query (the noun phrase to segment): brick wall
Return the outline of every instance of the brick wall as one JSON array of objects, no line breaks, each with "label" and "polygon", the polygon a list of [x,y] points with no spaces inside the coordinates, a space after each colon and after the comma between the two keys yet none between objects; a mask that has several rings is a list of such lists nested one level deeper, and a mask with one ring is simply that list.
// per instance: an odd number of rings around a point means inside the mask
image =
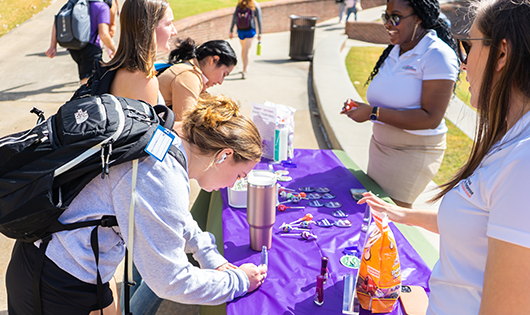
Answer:
[{"label": "brick wall", "polygon": [[[390,44],[388,35],[382,23],[383,22],[356,22],[354,21],[346,23],[345,31],[349,38],[379,44]],[[453,34],[460,34],[467,25],[467,21],[466,21],[460,17],[465,16],[469,2],[465,1],[457,1],[441,5],[441,10],[452,22],[452,29]],[[385,4],[387,0],[362,0],[362,4],[363,8],[368,8],[367,4],[372,6],[371,7]]]},{"label": "brick wall", "polygon": [[378,6],[386,5],[387,1],[385,0],[361,0],[361,5],[363,9],[366,9]]},{"label": "brick wall", "polygon": [[389,44],[389,38],[388,34],[386,30],[381,22],[346,22],[346,33],[350,39],[354,39],[373,43],[382,44]]},{"label": "brick wall", "polygon": [[[287,31],[290,29],[290,15],[311,16],[315,16],[320,19],[316,23],[338,16],[337,6],[334,0],[278,0],[274,1],[260,3],[262,11],[263,33]],[[185,18],[174,22],[175,27],[179,33],[178,38],[192,37],[198,44],[213,39],[224,39],[228,38],[230,25],[235,7],[217,10]],[[387,0],[362,0],[362,4],[363,8],[368,8],[385,4]]]}]

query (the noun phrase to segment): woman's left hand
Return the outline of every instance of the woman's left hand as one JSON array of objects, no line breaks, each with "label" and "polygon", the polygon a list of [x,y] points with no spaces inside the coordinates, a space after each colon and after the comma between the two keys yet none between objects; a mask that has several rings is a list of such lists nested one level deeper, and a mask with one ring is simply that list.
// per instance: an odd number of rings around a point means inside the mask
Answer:
[{"label": "woman's left hand", "polygon": [[345,114],[346,115],[351,119],[359,123],[365,122],[365,121],[369,120],[369,117],[371,113],[373,107],[365,103],[355,101],[355,103],[358,107],[345,112],[341,112],[341,114]]},{"label": "woman's left hand", "polygon": [[219,271],[223,271],[231,269],[236,269],[238,268],[234,265],[228,262],[216,268],[215,270]]}]

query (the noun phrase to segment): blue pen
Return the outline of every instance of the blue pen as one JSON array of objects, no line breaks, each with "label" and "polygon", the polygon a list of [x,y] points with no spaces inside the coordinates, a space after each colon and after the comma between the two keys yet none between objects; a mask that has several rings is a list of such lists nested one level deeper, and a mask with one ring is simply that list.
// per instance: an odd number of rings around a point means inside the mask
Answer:
[{"label": "blue pen", "polygon": [[261,264],[264,265],[268,265],[268,255],[267,248],[264,244],[264,246],[262,246],[261,259]]}]

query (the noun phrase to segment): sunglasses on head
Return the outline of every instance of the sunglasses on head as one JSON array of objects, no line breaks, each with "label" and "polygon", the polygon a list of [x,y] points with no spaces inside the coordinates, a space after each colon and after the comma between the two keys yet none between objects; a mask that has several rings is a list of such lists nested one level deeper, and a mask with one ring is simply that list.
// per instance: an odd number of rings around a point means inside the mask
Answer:
[{"label": "sunglasses on head", "polygon": [[402,17],[398,15],[395,14],[389,15],[385,12],[383,14],[382,12],[381,18],[384,24],[386,24],[389,20],[391,24],[395,26],[398,26],[401,20],[414,15],[415,14],[412,14]]},{"label": "sunglasses on head", "polygon": [[472,46],[471,41],[474,40],[478,40],[489,41],[489,39],[485,38],[467,38],[465,39],[457,39],[458,49],[459,47],[458,52],[459,58],[462,64],[467,64],[467,58],[471,49]]}]

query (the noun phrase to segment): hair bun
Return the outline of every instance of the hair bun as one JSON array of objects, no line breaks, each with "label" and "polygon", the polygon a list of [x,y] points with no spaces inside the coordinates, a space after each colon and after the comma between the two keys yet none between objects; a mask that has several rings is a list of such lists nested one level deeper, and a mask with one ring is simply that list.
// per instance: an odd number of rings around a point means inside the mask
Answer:
[{"label": "hair bun", "polygon": [[239,107],[233,100],[223,95],[214,97],[208,95],[200,98],[196,109],[197,116],[193,115],[198,119],[195,122],[196,127],[200,126],[215,129],[222,125],[231,119],[240,115]]},{"label": "hair bun", "polygon": [[251,120],[241,114],[239,110],[239,106],[231,99],[225,96],[212,96],[203,94],[196,106],[185,114],[182,127],[183,137],[203,154],[212,157],[224,149],[229,148],[234,149],[234,162],[247,161],[259,161],[261,157],[262,149],[261,137],[258,130]]}]

